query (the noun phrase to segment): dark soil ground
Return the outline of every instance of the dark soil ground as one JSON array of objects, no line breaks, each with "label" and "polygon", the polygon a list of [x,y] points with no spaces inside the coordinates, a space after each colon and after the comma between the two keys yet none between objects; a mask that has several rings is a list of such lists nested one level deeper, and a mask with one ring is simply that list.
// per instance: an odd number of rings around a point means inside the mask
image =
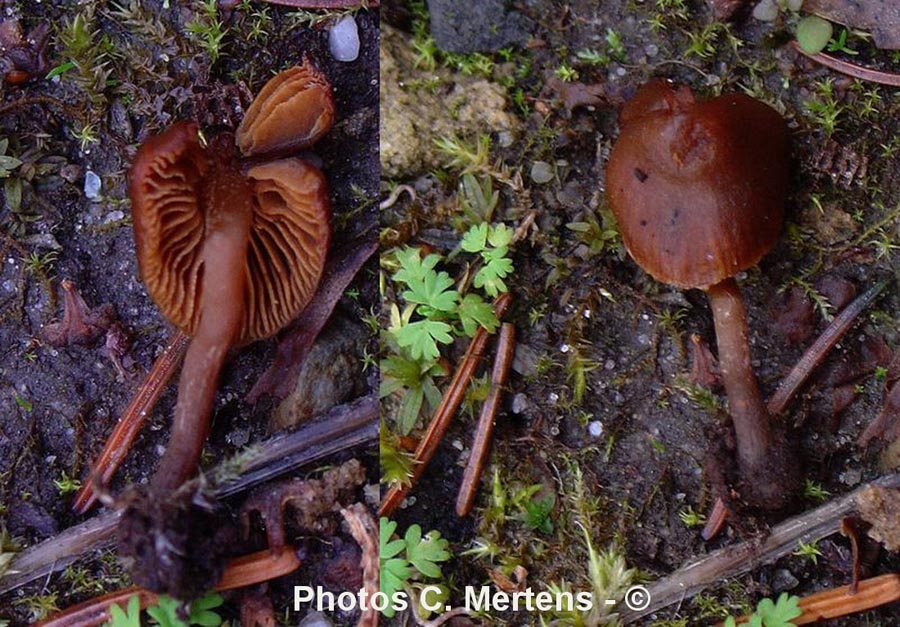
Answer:
[{"label": "dark soil ground", "polygon": [[[471,146],[479,134],[492,136],[490,158],[465,161],[479,181],[490,179],[501,197],[491,220],[516,227],[533,214],[534,226],[512,253],[515,271],[506,281],[515,300],[510,316],[519,334],[516,361],[475,513],[462,521],[451,514],[484,388],[484,378],[467,400],[433,463],[396,516],[401,531],[413,522],[448,537],[453,558],[441,569],[453,603],[461,604],[463,587],[501,581],[522,565],[535,592],[565,580],[576,589],[590,588],[583,525],[597,550],[612,547],[649,582],[714,549],[764,532],[765,527],[847,491],[890,467],[878,444],[862,450],[855,440],[880,410],[888,372],[871,367],[849,383],[853,401],[836,413],[832,400],[845,372],[861,364],[868,350],[897,349],[897,286],[892,285],[829,357],[787,412],[810,487],[785,511],[765,516],[747,510],[718,538],[706,544],[684,520],[709,511],[713,498],[704,470],[709,450],[728,428],[723,395],[690,384],[690,335],[695,334],[716,350],[710,313],[702,292],[674,290],[650,279],[625,254],[604,195],[605,163],[618,132],[616,107],[651,76],[671,78],[705,96],[744,91],[782,111],[791,129],[793,157],[787,223],[777,247],[756,267],[738,277],[749,311],[754,366],[767,398],[826,323],[839,307],[833,285],[850,285],[858,293],[895,274],[898,237],[900,162],[897,158],[899,99],[891,88],[855,81],[813,64],[788,46],[798,16],[784,10],[774,23],[744,17],[729,25],[716,21],[704,3],[667,0],[636,2],[551,2],[536,0],[515,4],[531,26],[501,52],[451,55],[435,49],[424,26],[429,16],[420,3],[391,3],[383,9],[404,88],[418,99],[446,100],[477,77],[501,85],[518,123],[512,143],[498,129],[457,120],[456,134]],[[793,555],[716,586],[640,624],[699,625],[748,611],[762,598],[787,591],[798,596],[847,583],[846,540],[836,535],[820,542],[817,561]],[[440,169],[404,173],[384,184],[408,183],[418,191],[415,201],[403,196],[383,217],[383,254],[407,244],[449,255],[467,227],[458,186],[464,167],[435,150]],[[854,62],[896,71],[899,58],[852,34],[848,46],[860,52]],[[898,625],[895,605],[830,623],[844,625]],[[484,617],[486,624],[536,624],[565,618],[496,612]],[[871,567],[873,575],[897,570],[897,556],[884,551]],[[535,162],[550,164],[552,179],[539,184],[531,175]],[[467,343],[460,338],[446,354],[455,364]],[[467,269],[459,260],[444,267],[460,281]],[[470,20],[470,28],[490,29],[486,19]],[[459,117],[449,103],[444,114]],[[454,3],[462,13],[471,3]]]},{"label": "dark soil ground", "polygon": [[[329,53],[327,31],[314,14],[259,2],[230,3],[234,10],[216,9],[216,1],[84,2],[3,2],[4,29],[17,19],[26,34],[43,24],[49,27],[46,61],[35,64],[30,81],[2,86],[0,136],[20,165],[7,167],[6,194],[0,212],[2,260],[0,279],[0,523],[21,546],[38,542],[79,521],[71,511],[71,478],[81,478],[173,330],[145,293],[137,273],[125,175],[138,143],[177,119],[197,119],[208,134],[235,128],[251,98],[274,73],[308,56],[333,83],[338,124],[313,150],[330,182],[336,247],[374,232],[378,174],[377,119],[378,13],[357,11],[362,53],[355,62],[339,63]],[[267,398],[253,407],[242,400],[272,359],[277,339],[237,351],[225,366],[204,464],[211,464],[264,435],[274,402]],[[129,582],[111,554],[104,554],[0,598],[0,618],[17,626]],[[41,342],[41,327],[62,315],[60,280],[71,279],[91,307],[110,302],[130,344],[121,357],[125,372],[119,375],[101,338],[95,345],[53,348]],[[363,373],[366,327],[362,321],[378,299],[369,270],[362,271],[337,306],[339,314],[332,327],[364,338],[346,350],[357,371],[339,376],[359,380],[355,394],[375,385],[371,373]],[[175,392],[171,384],[112,486],[112,493],[151,475],[166,439]],[[279,616],[290,623],[300,621],[288,610],[292,584],[322,581],[313,558],[308,570],[271,586]],[[84,197],[85,173],[95,172],[103,183],[98,199]],[[356,452],[375,478],[374,449]],[[312,539],[315,554],[325,558],[337,547]],[[237,601],[230,601],[221,614],[235,618]],[[335,541],[351,546],[352,538],[344,535]],[[43,78],[56,67],[57,78]]]}]

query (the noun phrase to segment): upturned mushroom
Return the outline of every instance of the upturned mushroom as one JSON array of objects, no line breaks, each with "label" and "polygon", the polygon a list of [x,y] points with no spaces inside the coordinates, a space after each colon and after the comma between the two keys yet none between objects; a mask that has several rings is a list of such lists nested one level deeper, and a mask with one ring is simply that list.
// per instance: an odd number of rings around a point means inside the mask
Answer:
[{"label": "upturned mushroom", "polygon": [[[179,380],[178,396],[169,444],[151,485],[158,489],[175,489],[195,472],[206,435],[218,377],[228,348],[273,336],[295,318],[313,297],[323,270],[330,239],[330,209],[326,182],[319,169],[296,157],[263,163],[243,173],[235,157],[231,135],[219,135],[206,148],[200,144],[196,123],[180,122],[143,144],[131,167],[130,182],[135,236],[140,274],[151,296],[169,320],[192,337]],[[272,80],[282,87],[276,92],[288,103],[270,110],[240,128],[244,136],[253,137],[256,125],[287,125],[293,134],[303,135],[303,146],[311,134],[318,137],[330,127],[334,111],[317,104],[316,115],[307,115],[303,81],[291,80],[287,88],[280,74]],[[285,142],[263,142],[256,155],[298,144]],[[310,127],[306,133],[291,122],[302,115]],[[296,93],[292,105],[284,92]],[[323,88],[317,79],[312,88],[318,92]]]},{"label": "upturned mushroom", "polygon": [[740,495],[749,504],[775,510],[785,505],[800,480],[797,454],[790,450],[782,434],[772,423],[751,366],[746,309],[733,275],[756,264],[775,244],[783,223],[789,168],[789,136],[784,118],[770,106],[742,94],[729,94],[699,102],[688,87],[677,88],[662,79],[645,84],[620,114],[621,133],[610,155],[606,178],[608,199],[619,223],[625,246],[634,260],[655,279],[680,288],[705,290],[709,298],[714,321],[721,372],[736,436]]}]

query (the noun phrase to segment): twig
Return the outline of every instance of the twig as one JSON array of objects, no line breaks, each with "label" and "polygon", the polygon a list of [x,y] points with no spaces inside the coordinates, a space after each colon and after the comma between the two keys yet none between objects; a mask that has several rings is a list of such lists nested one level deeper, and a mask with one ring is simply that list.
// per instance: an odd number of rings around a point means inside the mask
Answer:
[{"label": "twig", "polygon": [[804,51],[796,41],[790,42],[796,50],[808,58],[824,66],[844,74],[864,81],[893,86],[900,86],[900,74],[876,70],[857,65],[837,58],[822,52],[811,54]]},{"label": "twig", "polygon": [[775,393],[768,402],[768,409],[774,416],[783,413],[792,398],[817,366],[821,363],[832,348],[846,333],[851,327],[859,315],[871,304],[887,285],[888,281],[881,281],[861,295],[848,305],[836,316],[825,330],[806,351],[791,371],[782,381]]},{"label": "twig", "polygon": [[86,513],[98,499],[98,489],[106,485],[124,460],[147,417],[184,357],[190,338],[180,330],[172,335],[164,351],[159,355],[117,423],[95,463],[87,481],[78,493],[72,506],[74,511],[79,514]]},{"label": "twig", "polygon": [[[892,573],[860,581],[856,592],[852,591],[851,584],[813,594],[799,599],[798,606],[803,612],[799,617],[792,619],[790,623],[798,626],[862,612],[900,599],[900,575]],[[735,620],[736,624],[744,624],[748,622],[748,617],[744,616]]]},{"label": "twig", "polygon": [[637,611],[623,609],[620,616],[625,624],[668,607],[696,594],[708,586],[745,573],[762,564],[769,563],[794,551],[799,541],[810,543],[837,532],[842,518],[855,510],[857,496],[873,485],[889,488],[900,488],[900,472],[882,477],[820,507],[785,521],[774,527],[766,537],[749,540],[737,545],[726,547],[688,564],[650,586],[648,592],[651,601],[647,608]]},{"label": "twig", "polygon": [[[420,441],[415,454],[415,462],[410,480],[407,484],[393,486],[383,498],[379,512],[379,516],[391,516],[422,474],[436,451],[451,421],[463,398],[471,377],[481,358],[488,339],[488,333],[483,327],[479,327],[472,339],[436,411],[427,431]],[[511,302],[511,297],[508,293],[499,297],[493,305],[497,319],[502,317]]]},{"label": "twig", "polygon": [[[378,398],[373,394],[350,403],[336,407],[319,417],[316,421],[290,433],[279,435],[252,446],[252,454],[243,455],[240,473],[235,479],[234,460],[226,460],[211,471],[210,476],[224,475],[227,481],[219,481],[213,490],[215,497],[221,499],[248,489],[276,477],[344,450],[377,440],[378,434]],[[109,547],[112,543],[120,513],[112,510],[73,527],[20,553],[10,565],[6,575],[0,579],[0,595],[57,570],[62,570],[88,552]]]},{"label": "twig", "polygon": [[[363,586],[370,600],[379,590],[380,547],[379,542],[379,527],[365,506],[360,503],[356,503],[341,511],[351,534],[361,548],[360,566],[363,573]],[[374,608],[374,604],[369,603],[367,609],[363,611],[357,623],[357,627],[378,627],[380,612]]]},{"label": "twig", "polygon": [[393,206],[397,201],[402,193],[408,193],[412,202],[416,200],[416,194],[414,188],[409,185],[397,185],[387,199],[386,199],[379,204],[379,209],[384,210]]},{"label": "twig", "polygon": [[489,453],[492,433],[501,394],[505,385],[515,350],[515,327],[509,323],[502,323],[497,344],[497,351],[492,371],[491,386],[488,395],[483,404],[469,458],[460,487],[456,504],[457,516],[464,517],[471,511],[480,481],[481,475]]}]

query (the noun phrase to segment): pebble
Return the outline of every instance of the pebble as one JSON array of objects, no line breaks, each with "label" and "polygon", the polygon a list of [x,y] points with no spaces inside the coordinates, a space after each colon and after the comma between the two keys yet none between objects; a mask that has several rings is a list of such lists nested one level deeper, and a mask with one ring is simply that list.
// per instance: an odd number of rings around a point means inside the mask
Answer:
[{"label": "pebble", "polygon": [[84,193],[87,198],[92,200],[99,198],[101,187],[101,180],[99,176],[91,170],[87,170],[85,173],[84,188]]},{"label": "pebble", "polygon": [[591,421],[588,425],[588,432],[591,437],[598,438],[602,435],[604,427],[603,422],[597,420]]},{"label": "pebble", "polygon": [[336,60],[344,62],[350,62],[355,61],[358,57],[360,48],[360,44],[357,25],[354,18],[348,15],[337,22],[329,31],[329,48],[332,55]]},{"label": "pebble", "polygon": [[513,413],[517,414],[521,414],[527,409],[529,405],[528,398],[525,394],[520,392],[513,397],[512,406],[511,408]]},{"label": "pebble", "polygon": [[753,17],[760,21],[769,22],[773,21],[777,18],[779,11],[778,7],[774,0],[761,0],[754,8],[753,13]]},{"label": "pebble", "polygon": [[324,613],[317,611],[309,611],[299,623],[298,627],[332,627],[333,623],[329,619]]},{"label": "pebble", "polygon": [[792,590],[798,586],[800,582],[789,569],[777,569],[773,575],[772,584],[773,591],[777,594],[786,591]]},{"label": "pebble", "polygon": [[530,172],[530,177],[533,182],[537,184],[544,184],[553,180],[555,175],[551,164],[543,161],[535,161],[532,165]]}]

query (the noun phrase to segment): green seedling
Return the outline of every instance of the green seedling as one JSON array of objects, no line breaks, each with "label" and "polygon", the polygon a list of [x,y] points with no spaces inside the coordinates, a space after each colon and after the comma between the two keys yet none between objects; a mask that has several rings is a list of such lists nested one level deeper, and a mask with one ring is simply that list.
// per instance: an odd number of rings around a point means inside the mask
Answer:
[{"label": "green seedling", "polygon": [[[393,537],[397,527],[397,522],[380,518],[380,579],[381,591],[390,598],[396,593],[402,590],[408,590],[414,582],[440,580],[442,576],[440,563],[449,560],[451,556],[448,550],[449,542],[442,538],[438,531],[433,530],[423,536],[421,526],[414,524],[408,527],[403,538]],[[385,616],[390,617],[394,616],[394,609],[389,606],[384,612]]]},{"label": "green seedling", "polygon": [[513,269],[512,261],[507,256],[514,234],[512,230],[504,225],[490,226],[485,223],[471,227],[462,239],[461,247],[464,251],[481,255],[484,264],[475,275],[473,283],[476,288],[483,288],[488,295],[495,297],[509,290],[503,280]]},{"label": "green seedling", "polygon": [[808,499],[822,502],[826,501],[830,494],[822,485],[807,478],[804,483],[803,492],[804,496]]},{"label": "green seedling", "polygon": [[7,154],[9,143],[8,138],[4,138],[0,140],[0,178],[5,178],[9,177],[12,171],[21,166],[23,162],[17,158]]},{"label": "green seedling", "polygon": [[399,445],[399,438],[390,431],[383,421],[380,426],[380,438],[379,453],[381,472],[381,483],[390,487],[408,484],[413,473],[414,456],[402,450]]},{"label": "green seedling", "polygon": [[217,0],[203,0],[200,4],[200,9],[192,21],[188,24],[187,29],[201,48],[205,51],[209,58],[211,63],[215,63],[220,58],[222,42],[228,30],[224,25],[222,21],[217,18]]},{"label": "green seedling", "polygon": [[[164,595],[159,597],[157,605],[147,608],[146,613],[156,626],[163,627],[217,627],[222,624],[222,618],[215,610],[224,603],[223,597],[217,593],[211,593],[191,602],[186,622],[179,615],[179,610],[183,604],[179,601]],[[127,605],[123,608],[116,604],[110,610],[111,619],[103,627],[139,627],[141,623],[140,601],[138,595],[129,598]]]},{"label": "green seedling", "polygon": [[577,81],[579,76],[577,71],[566,63],[562,63],[554,72],[555,76],[564,82],[573,82]]},{"label": "green seedling", "polygon": [[810,543],[806,543],[802,541],[798,541],[798,548],[791,554],[809,560],[816,566],[818,562],[818,559],[822,554],[817,545],[816,541]]},{"label": "green seedling", "polygon": [[81,488],[82,484],[79,479],[68,476],[65,470],[62,470],[60,479],[54,480],[54,484],[57,488],[61,496],[77,491]]},{"label": "green seedling", "polygon": [[435,147],[448,158],[447,167],[458,171],[462,174],[471,173],[488,169],[490,156],[491,140],[490,135],[482,134],[477,137],[473,145],[457,137],[441,137],[434,140]]},{"label": "green seedling", "polygon": [[692,506],[688,505],[685,509],[679,511],[678,516],[682,523],[687,527],[691,529],[703,527],[706,523],[706,516],[701,513],[695,511]]},{"label": "green seedling", "polygon": [[[754,613],[749,616],[745,624],[751,627],[794,627],[793,620],[801,615],[802,611],[799,607],[799,598],[783,592],[775,602],[767,598],[760,601]],[[729,616],[724,623],[724,627],[736,627],[735,617]]]}]

